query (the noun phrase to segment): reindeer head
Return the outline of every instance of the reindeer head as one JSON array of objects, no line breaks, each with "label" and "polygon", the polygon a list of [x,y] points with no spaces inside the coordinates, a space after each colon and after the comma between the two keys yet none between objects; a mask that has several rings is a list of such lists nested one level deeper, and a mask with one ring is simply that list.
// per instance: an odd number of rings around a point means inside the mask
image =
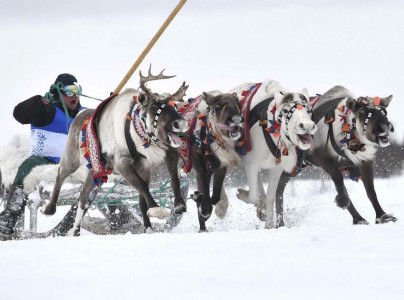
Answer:
[{"label": "reindeer head", "polygon": [[149,81],[161,79],[167,79],[175,76],[167,76],[163,75],[164,70],[160,72],[157,76],[151,75],[151,64],[150,66],[148,76],[144,77],[140,71],[140,88],[143,92],[138,95],[138,100],[141,106],[142,116],[144,120],[147,131],[153,136],[164,143],[176,148],[178,147],[183,143],[177,133],[185,133],[188,128],[187,122],[183,119],[181,117],[172,103],[183,101],[182,98],[183,98],[188,87],[184,82],[178,90],[173,95],[164,96],[152,92],[145,84]]},{"label": "reindeer head", "polygon": [[202,93],[202,99],[207,102],[209,114],[212,126],[215,132],[219,135],[224,138],[228,138],[235,141],[239,139],[241,135],[240,130],[243,126],[243,118],[241,114],[241,105],[238,98],[236,93],[228,94],[230,93],[221,94],[216,96],[206,93]]},{"label": "reindeer head", "polygon": [[303,150],[307,150],[313,147],[313,136],[317,129],[316,124],[311,119],[311,113],[312,109],[308,100],[309,98],[307,89],[303,89],[302,93],[289,93],[284,95],[278,92],[274,96],[276,107],[276,111],[275,115],[276,119],[281,125],[281,134],[285,142],[290,142]]},{"label": "reindeer head", "polygon": [[361,140],[365,140],[365,139],[382,147],[387,147],[390,143],[390,133],[394,131],[393,125],[388,121],[386,108],[390,103],[393,97],[392,95],[384,98],[374,97],[376,98],[368,97],[359,97],[358,99],[348,98],[346,105],[355,115],[353,121],[358,136]]}]

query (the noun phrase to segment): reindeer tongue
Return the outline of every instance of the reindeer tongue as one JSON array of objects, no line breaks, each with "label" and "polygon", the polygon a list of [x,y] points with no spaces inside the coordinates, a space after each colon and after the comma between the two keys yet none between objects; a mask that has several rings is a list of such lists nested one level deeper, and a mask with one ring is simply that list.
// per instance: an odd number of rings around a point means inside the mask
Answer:
[{"label": "reindeer tongue", "polygon": [[177,145],[181,145],[182,141],[181,140],[178,136],[178,135],[172,132],[168,132],[168,134]]},{"label": "reindeer tongue", "polygon": [[308,144],[308,143],[310,144],[310,148],[313,148],[314,146],[314,141],[312,135],[308,134],[303,134],[305,135],[299,135],[301,140],[305,143]]}]

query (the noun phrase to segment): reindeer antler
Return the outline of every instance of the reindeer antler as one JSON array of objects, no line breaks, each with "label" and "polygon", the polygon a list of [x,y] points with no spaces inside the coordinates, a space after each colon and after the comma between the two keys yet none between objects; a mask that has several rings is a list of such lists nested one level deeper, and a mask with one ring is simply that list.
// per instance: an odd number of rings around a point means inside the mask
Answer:
[{"label": "reindeer antler", "polygon": [[190,85],[186,85],[185,81],[184,81],[180,88],[173,94],[170,96],[170,100],[178,102],[183,102],[183,100],[182,98],[186,95],[186,91],[189,86]]},{"label": "reindeer antler", "polygon": [[142,75],[141,71],[139,71],[140,81],[139,80],[140,87],[148,96],[156,100],[158,100],[155,96],[151,90],[152,89],[147,88],[145,84],[150,81],[162,79],[167,79],[177,76],[175,75],[171,76],[167,76],[162,73],[166,70],[164,69],[157,75],[152,75],[151,72],[151,64],[150,64],[148,72],[148,76],[146,77]]}]

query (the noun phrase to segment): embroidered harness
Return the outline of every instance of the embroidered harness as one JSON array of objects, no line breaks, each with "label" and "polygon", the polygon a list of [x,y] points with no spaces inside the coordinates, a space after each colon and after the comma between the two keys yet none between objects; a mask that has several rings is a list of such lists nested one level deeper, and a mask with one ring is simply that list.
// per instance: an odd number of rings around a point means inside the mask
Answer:
[{"label": "embroidered harness", "polygon": [[[239,143],[239,154],[244,155],[252,150],[249,144],[249,131],[258,121],[261,128],[268,148],[279,164],[282,155],[287,156],[288,152],[286,146],[282,152],[281,147],[281,139],[278,140],[278,145],[276,145],[271,135],[271,134],[276,138],[280,137],[280,132],[282,121],[283,112],[281,112],[275,121],[276,104],[272,108],[269,112],[272,114],[272,119],[268,118],[268,110],[270,105],[274,99],[274,97],[268,98],[260,102],[250,110],[250,104],[253,97],[261,85],[261,83],[257,83],[242,93],[243,98],[241,101],[243,104],[243,114],[249,126],[245,126],[243,138]],[[284,133],[290,142],[291,140],[287,130],[287,126],[295,111],[304,107],[311,116],[312,108],[304,103],[296,103],[285,113],[286,115],[285,123],[286,129]],[[305,159],[307,151],[296,149],[297,153],[298,161],[292,173],[292,176],[297,175],[306,165]]]},{"label": "embroidered harness", "polygon": [[[335,152],[340,156],[349,159],[343,150],[346,149],[350,150],[352,154],[356,154],[359,151],[364,151],[366,150],[365,146],[355,134],[356,128],[356,119],[361,109],[370,106],[365,106],[359,109],[355,116],[352,119],[352,123],[348,124],[348,116],[353,112],[344,105],[339,106],[339,103],[347,97],[340,97],[327,102],[314,111],[313,116],[313,120],[316,124],[324,117],[324,122],[329,125],[329,130],[327,136],[327,140],[326,147],[329,140]],[[339,114],[340,120],[343,124],[341,127],[342,134],[344,134],[344,138],[339,141],[342,145],[341,147],[338,146],[334,137],[333,127],[333,123],[335,120],[335,115],[337,109],[342,114]],[[366,132],[368,124],[373,114],[376,110],[380,111],[384,116],[388,114],[384,107],[375,106],[367,113],[363,127],[363,131]],[[357,182],[360,178],[360,174],[357,174],[351,170],[345,168],[340,170],[340,171],[348,174],[351,179]],[[377,102],[378,97],[374,98],[375,105],[379,105],[380,101]]]}]

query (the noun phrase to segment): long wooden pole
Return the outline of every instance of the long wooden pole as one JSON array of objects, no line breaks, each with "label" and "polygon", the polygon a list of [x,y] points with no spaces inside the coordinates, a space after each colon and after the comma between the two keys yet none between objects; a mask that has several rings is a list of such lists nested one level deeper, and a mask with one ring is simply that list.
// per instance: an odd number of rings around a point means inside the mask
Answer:
[{"label": "long wooden pole", "polygon": [[180,0],[180,1],[166,20],[155,35],[132,66],[131,68],[120,83],[113,93],[115,95],[119,94],[119,93],[138,67],[148,53],[154,45],[171,22],[183,6],[187,0]]}]

